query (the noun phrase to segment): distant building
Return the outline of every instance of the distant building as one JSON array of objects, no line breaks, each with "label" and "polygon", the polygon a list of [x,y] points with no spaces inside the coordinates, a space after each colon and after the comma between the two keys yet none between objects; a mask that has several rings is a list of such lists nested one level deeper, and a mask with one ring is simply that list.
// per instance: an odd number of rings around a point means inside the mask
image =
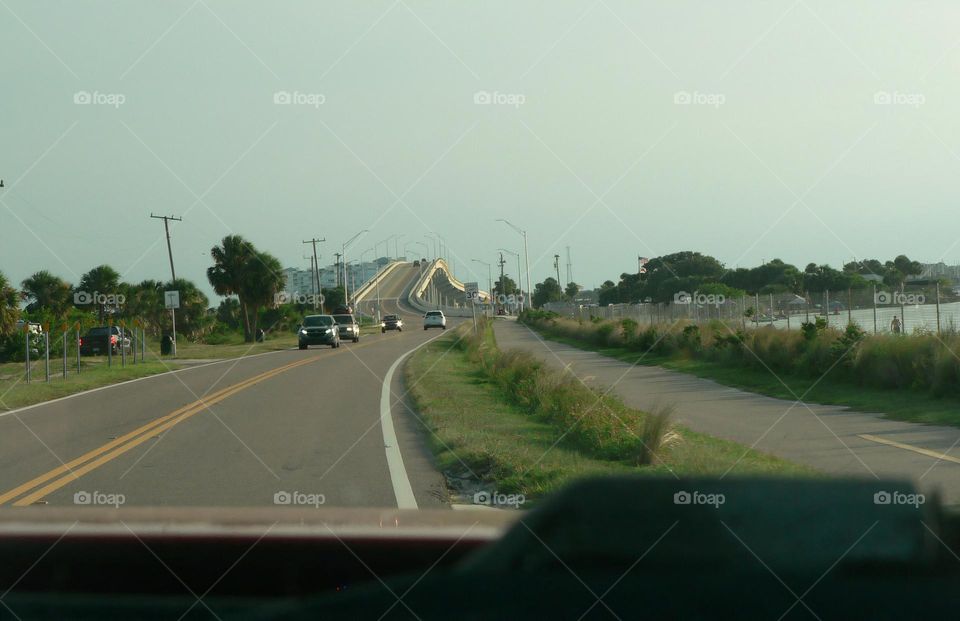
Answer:
[{"label": "distant building", "polygon": [[960,282],[960,265],[948,265],[942,262],[935,263],[926,263],[922,264],[923,270],[920,275],[913,277],[907,279],[909,280],[924,280],[941,279],[946,278],[956,283]]}]

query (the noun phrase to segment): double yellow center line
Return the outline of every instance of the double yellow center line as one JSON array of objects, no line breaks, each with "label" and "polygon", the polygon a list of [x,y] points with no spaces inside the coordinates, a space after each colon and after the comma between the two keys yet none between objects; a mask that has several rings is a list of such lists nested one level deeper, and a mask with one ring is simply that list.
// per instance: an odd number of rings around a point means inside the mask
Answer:
[{"label": "double yellow center line", "polygon": [[53,492],[76,480],[83,475],[125,453],[209,407],[249,387],[289,370],[319,360],[321,356],[315,356],[281,366],[234,384],[195,401],[111,441],[0,495],[0,505],[24,494],[28,494],[13,503],[13,506],[24,506],[32,504]]}]

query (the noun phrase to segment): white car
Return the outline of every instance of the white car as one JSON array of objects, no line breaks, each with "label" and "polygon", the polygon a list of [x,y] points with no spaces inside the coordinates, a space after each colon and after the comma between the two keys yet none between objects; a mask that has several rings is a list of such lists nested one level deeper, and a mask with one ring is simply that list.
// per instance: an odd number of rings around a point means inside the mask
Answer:
[{"label": "white car", "polygon": [[432,327],[439,327],[444,330],[446,329],[446,319],[442,311],[437,310],[435,311],[428,311],[424,316],[424,330],[427,330]]}]

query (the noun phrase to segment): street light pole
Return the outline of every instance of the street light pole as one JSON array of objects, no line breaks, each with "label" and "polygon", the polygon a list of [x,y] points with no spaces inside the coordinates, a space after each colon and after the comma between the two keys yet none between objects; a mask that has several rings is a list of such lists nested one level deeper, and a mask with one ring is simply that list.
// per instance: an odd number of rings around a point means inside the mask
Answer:
[{"label": "street light pole", "polygon": [[524,243],[524,255],[526,271],[526,275],[527,295],[532,295],[530,280],[530,271],[528,250],[527,237],[527,233],[525,230],[521,229],[505,219],[499,219],[497,220],[503,222],[522,235]]},{"label": "street light pole", "polygon": [[520,269],[520,254],[504,248],[499,248],[498,251],[506,252],[511,255],[515,256],[517,259],[518,273],[517,284],[518,288],[521,288],[521,296],[520,309],[521,311],[525,308],[524,304],[525,298],[522,297],[522,288],[521,284],[522,280],[522,273]]},{"label": "street light pole", "polygon": [[490,298],[492,294],[492,267],[490,263],[477,259],[472,259],[470,260],[487,266],[488,272],[488,297],[487,302],[491,309],[492,314],[492,306]]},{"label": "street light pole", "polygon": [[349,305],[350,301],[348,289],[348,275],[346,255],[346,249],[358,238],[369,231],[366,228],[355,235],[342,245],[342,249],[341,260],[343,265],[344,277],[343,283],[344,287],[344,291],[345,305]]}]

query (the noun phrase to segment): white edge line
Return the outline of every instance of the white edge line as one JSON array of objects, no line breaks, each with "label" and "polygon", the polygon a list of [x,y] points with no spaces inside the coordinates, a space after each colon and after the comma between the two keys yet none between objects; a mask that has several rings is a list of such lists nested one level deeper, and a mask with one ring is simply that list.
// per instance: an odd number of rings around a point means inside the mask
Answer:
[{"label": "white edge line", "polygon": [[394,373],[397,368],[405,358],[423,346],[444,335],[445,330],[403,354],[393,362],[386,374],[382,384],[380,406],[380,418],[389,473],[399,509],[419,509],[406,471],[394,427],[391,412],[391,386]]},{"label": "white edge line", "polygon": [[[169,375],[229,362],[236,362],[239,358],[227,358],[197,365],[158,373],[117,383],[107,385],[75,393],[54,399],[37,403],[0,413],[0,418],[35,408],[40,407],[96,392]],[[275,354],[287,351],[293,351],[290,349],[279,350],[239,357],[240,360]],[[167,362],[176,363],[176,358]]]}]

